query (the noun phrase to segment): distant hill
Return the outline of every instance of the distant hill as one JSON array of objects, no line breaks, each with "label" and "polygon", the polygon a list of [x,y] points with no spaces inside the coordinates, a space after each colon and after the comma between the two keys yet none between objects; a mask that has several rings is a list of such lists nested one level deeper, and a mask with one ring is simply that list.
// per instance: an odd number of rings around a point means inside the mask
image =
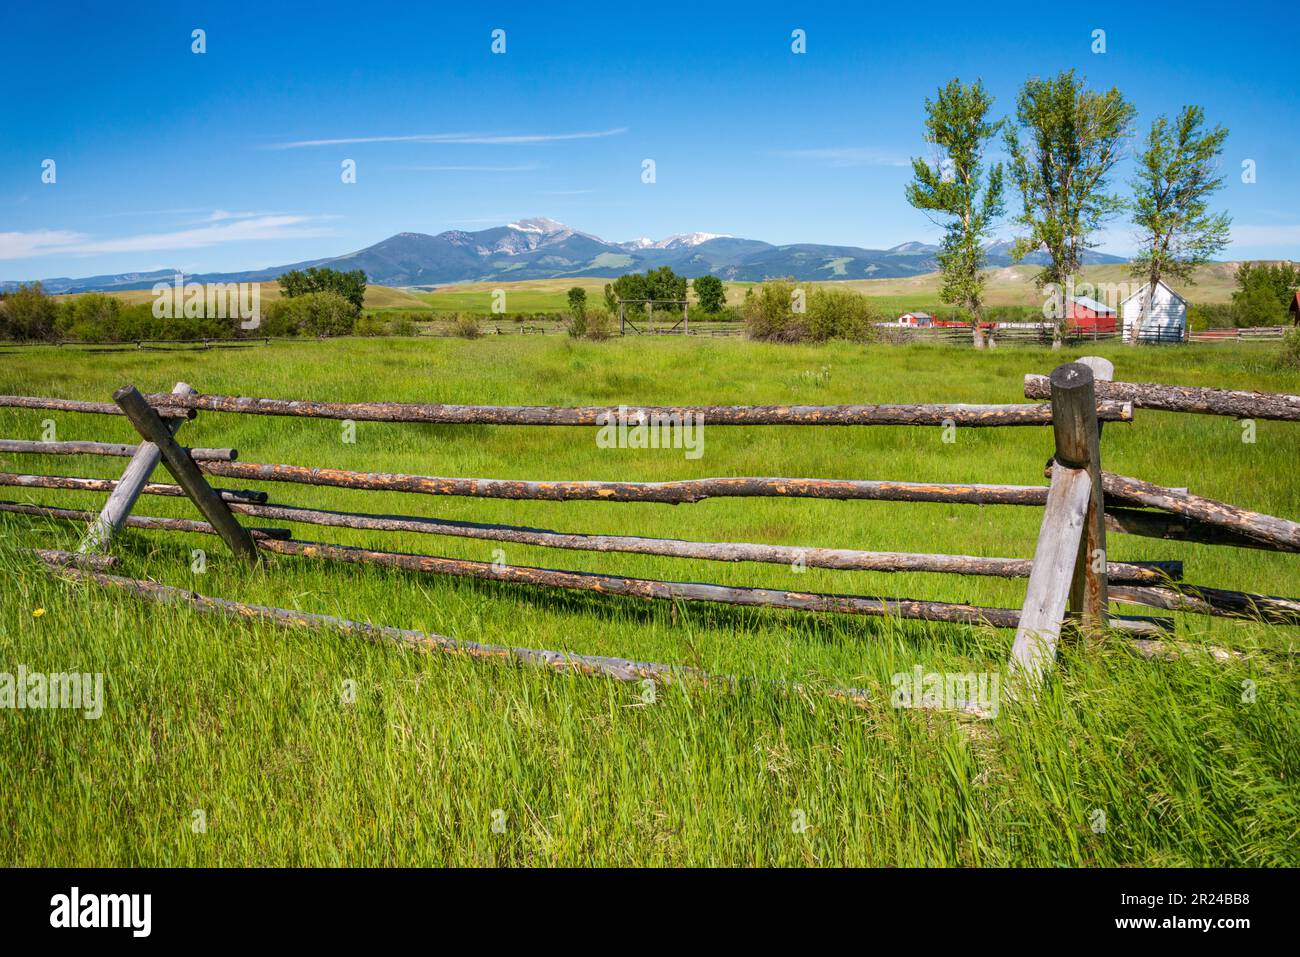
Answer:
[{"label": "distant hill", "polygon": [[[700,232],[681,234],[658,240],[607,241],[546,218],[534,218],[473,232],[453,230],[435,234],[401,232],[371,246],[345,255],[237,273],[196,274],[187,278],[199,282],[271,281],[288,270],[317,266],[364,271],[370,284],[400,287],[433,287],[452,283],[610,277],[667,266],[690,278],[709,274],[731,281],[759,281],[786,276],[802,281],[906,278],[936,271],[938,246],[910,241],[885,250],[815,244],[774,245],[762,241]],[[173,276],[172,270],[74,278],[61,277],[41,280],[50,293],[146,289]],[[989,266],[1010,266],[1009,243],[999,242],[988,246]],[[1087,264],[1123,263],[1124,259],[1090,251],[1084,258]],[[1042,264],[1043,254],[1027,257],[1027,263]],[[17,285],[7,281],[0,289]]]}]

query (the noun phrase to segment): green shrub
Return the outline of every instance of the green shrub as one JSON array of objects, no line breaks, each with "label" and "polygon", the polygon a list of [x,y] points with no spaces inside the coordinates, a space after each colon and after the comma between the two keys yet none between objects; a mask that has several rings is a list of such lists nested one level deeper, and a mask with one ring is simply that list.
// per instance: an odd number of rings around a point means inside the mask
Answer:
[{"label": "green shrub", "polygon": [[1285,334],[1282,341],[1281,362],[1286,368],[1300,370],[1300,326],[1289,329]]},{"label": "green shrub", "polygon": [[1187,306],[1187,320],[1190,328],[1194,330],[1233,328],[1234,324],[1233,306],[1226,303],[1192,303]]},{"label": "green shrub", "polygon": [[409,316],[402,313],[391,319],[388,325],[388,335],[410,337],[419,335],[417,323]]},{"label": "green shrub", "polygon": [[386,336],[392,334],[390,323],[377,316],[368,314],[361,317],[356,321],[353,331],[356,336]]},{"label": "green shrub", "polygon": [[585,311],[585,321],[586,327],[585,334],[587,338],[596,341],[603,341],[609,339],[613,335],[614,319],[611,313],[606,308],[597,308]]},{"label": "green shrub", "polygon": [[339,336],[351,334],[358,320],[358,312],[351,302],[335,292],[319,292],[299,295],[274,301],[265,309],[259,331],[262,335],[279,337],[302,336]]},{"label": "green shrub", "polygon": [[798,313],[794,311],[795,293],[797,288],[792,281],[780,280],[765,283],[756,289],[752,288],[747,291],[743,307],[747,332],[751,339],[782,342],[799,342],[807,338],[806,312]]},{"label": "green shrub", "polygon": [[[756,292],[752,289],[747,292],[743,308],[748,335],[754,339],[782,342],[825,341],[832,339],[843,339],[861,341],[873,338],[879,316],[875,308],[865,296],[843,289],[818,287],[810,289],[787,280],[763,283]],[[803,311],[796,310],[802,298]]]},{"label": "green shrub", "polygon": [[472,314],[464,313],[454,313],[451,322],[451,334],[465,339],[477,339],[483,335],[478,317]]},{"label": "green shrub", "polygon": [[36,282],[19,286],[15,291],[0,296],[0,338],[28,341],[51,339],[54,335],[59,312],[58,304],[45,293],[41,284]]},{"label": "green shrub", "polygon": [[809,337],[814,341],[825,341],[831,339],[841,339],[863,341],[872,338],[875,332],[874,323],[880,319],[873,306],[865,296],[844,289],[816,288],[807,299],[807,326]]}]

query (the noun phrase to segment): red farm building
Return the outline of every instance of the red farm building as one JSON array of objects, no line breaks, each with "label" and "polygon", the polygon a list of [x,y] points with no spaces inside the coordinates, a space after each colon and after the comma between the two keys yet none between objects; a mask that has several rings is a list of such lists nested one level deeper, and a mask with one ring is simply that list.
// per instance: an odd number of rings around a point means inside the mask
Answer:
[{"label": "red farm building", "polygon": [[1116,310],[1089,297],[1078,296],[1072,298],[1066,311],[1066,322],[1068,330],[1089,333],[1115,333],[1117,329],[1117,315]]}]

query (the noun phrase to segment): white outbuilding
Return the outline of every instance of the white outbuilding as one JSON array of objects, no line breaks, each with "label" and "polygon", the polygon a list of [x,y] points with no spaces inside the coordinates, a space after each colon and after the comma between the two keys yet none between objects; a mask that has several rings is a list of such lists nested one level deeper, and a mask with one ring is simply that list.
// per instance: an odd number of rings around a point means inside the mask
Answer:
[{"label": "white outbuilding", "polygon": [[1135,334],[1138,341],[1156,341],[1177,342],[1185,340],[1187,302],[1162,280],[1156,283],[1154,290],[1148,296],[1149,284],[1140,288],[1120,304],[1123,338],[1127,341],[1133,341]]}]

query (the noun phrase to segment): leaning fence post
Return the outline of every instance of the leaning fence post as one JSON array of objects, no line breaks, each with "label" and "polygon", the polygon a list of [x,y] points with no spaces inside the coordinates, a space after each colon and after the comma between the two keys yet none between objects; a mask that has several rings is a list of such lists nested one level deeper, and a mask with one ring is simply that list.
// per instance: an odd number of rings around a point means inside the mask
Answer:
[{"label": "leaning fence post", "polygon": [[[83,538],[78,549],[78,553],[85,554],[106,550],[114,537],[121,529],[161,458],[158,446],[144,440],[138,447],[95,521]],[[172,390],[173,395],[196,395],[196,390],[184,382],[178,382]],[[179,429],[184,419],[172,419],[165,425],[170,436]]]},{"label": "leaning fence post", "polygon": [[1062,365],[1053,370],[1049,378],[1056,461],[1067,468],[1087,469],[1091,480],[1091,494],[1084,528],[1071,586],[1069,604],[1071,611],[1081,613],[1085,632],[1096,636],[1105,628],[1108,617],[1107,566],[1103,496],[1094,374],[1090,366],[1076,362]]},{"label": "leaning fence post", "polygon": [[127,385],[113,393],[113,398],[146,442],[152,442],[157,446],[162,460],[178,483],[235,554],[249,562],[256,563],[258,556],[257,548],[251,536],[237,521],[224,501],[209,485],[187,452],[177,444],[161,418],[134,386]]}]

